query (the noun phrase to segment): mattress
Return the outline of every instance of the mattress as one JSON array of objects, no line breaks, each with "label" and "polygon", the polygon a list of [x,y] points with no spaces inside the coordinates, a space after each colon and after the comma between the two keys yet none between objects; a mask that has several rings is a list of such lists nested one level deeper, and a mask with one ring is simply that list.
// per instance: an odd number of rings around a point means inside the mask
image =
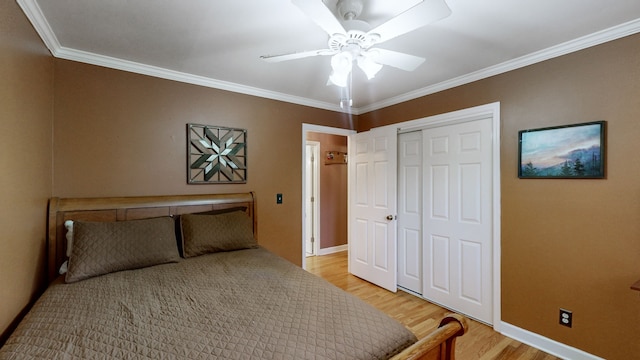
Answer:
[{"label": "mattress", "polygon": [[389,358],[416,341],[415,336],[401,324],[356,297],[309,273],[262,248],[258,248],[203,255],[173,263],[107,274],[70,284],[55,283],[43,294],[0,351],[0,359],[108,359],[384,359]]}]

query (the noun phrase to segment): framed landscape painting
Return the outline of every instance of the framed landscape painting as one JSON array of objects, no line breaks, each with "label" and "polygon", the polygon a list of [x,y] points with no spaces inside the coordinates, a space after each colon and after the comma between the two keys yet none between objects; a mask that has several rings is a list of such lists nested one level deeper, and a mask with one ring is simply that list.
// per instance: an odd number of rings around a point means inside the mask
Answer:
[{"label": "framed landscape painting", "polygon": [[605,178],[605,120],[586,123],[519,131],[519,163],[518,178]]}]

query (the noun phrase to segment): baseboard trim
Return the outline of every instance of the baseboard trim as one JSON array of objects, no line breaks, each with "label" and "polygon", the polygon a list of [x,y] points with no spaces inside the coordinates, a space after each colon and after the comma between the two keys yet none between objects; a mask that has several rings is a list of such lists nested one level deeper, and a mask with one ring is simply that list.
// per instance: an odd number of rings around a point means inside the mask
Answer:
[{"label": "baseboard trim", "polygon": [[501,322],[500,333],[506,336],[539,349],[552,355],[563,359],[578,360],[604,360],[604,359],[588,353],[579,349],[575,348],[540,335],[504,322]]},{"label": "baseboard trim", "polygon": [[346,245],[341,245],[333,247],[326,248],[322,248],[318,250],[318,256],[326,255],[349,250],[348,249],[348,244],[344,244]]}]

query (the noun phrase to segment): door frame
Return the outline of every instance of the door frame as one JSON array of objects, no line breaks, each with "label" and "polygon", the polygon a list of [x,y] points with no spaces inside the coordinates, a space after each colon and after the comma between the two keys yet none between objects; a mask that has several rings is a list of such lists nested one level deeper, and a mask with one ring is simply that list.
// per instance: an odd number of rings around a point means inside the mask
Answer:
[{"label": "door frame", "polygon": [[[302,183],[302,198],[301,203],[302,225],[301,240],[302,244],[301,259],[302,268],[306,270],[306,243],[305,239],[306,229],[306,225],[304,219],[306,208],[305,202],[306,194],[305,186],[306,180],[306,171],[305,167],[306,161],[306,140],[308,132],[315,132],[336,135],[345,136],[347,137],[357,132],[354,130],[304,123],[303,122],[302,127],[301,155],[302,153],[301,161]],[[320,240],[318,239],[318,245]]]},{"label": "door frame", "polygon": [[[314,199],[312,206],[312,218],[311,223],[313,227],[310,232],[311,237],[314,239],[312,255],[317,257],[319,248],[320,232],[319,222],[320,220],[320,191],[319,187],[320,181],[320,147],[321,145],[319,141],[306,140],[305,150],[309,147],[313,148],[313,153],[314,157],[311,166],[312,176],[311,174],[312,195]],[[305,173],[306,177],[304,183],[306,185],[302,195],[309,195],[306,193],[310,190],[306,188],[308,177],[310,177],[308,172],[306,172],[307,166],[306,160],[308,154],[305,153]],[[305,259],[307,256],[306,246],[308,233],[304,231],[305,236],[304,240],[305,248]],[[303,220],[306,227],[307,222]],[[304,218],[306,219],[306,213]]]},{"label": "door frame", "polygon": [[492,296],[493,308],[493,329],[499,332],[501,321],[501,246],[501,205],[500,201],[501,197],[500,176],[501,165],[500,158],[500,101],[488,104],[479,106],[404,122],[396,124],[399,133],[419,130],[423,129],[450,125],[488,118],[492,118],[492,164],[493,168],[492,179],[492,217],[493,215],[492,244],[493,249],[492,256],[492,280],[493,292]]}]

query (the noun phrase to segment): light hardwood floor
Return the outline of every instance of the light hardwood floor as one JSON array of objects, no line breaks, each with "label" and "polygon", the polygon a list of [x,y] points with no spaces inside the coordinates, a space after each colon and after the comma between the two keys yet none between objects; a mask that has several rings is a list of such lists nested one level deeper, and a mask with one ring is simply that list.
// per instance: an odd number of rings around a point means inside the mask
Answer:
[{"label": "light hardwood floor", "polygon": [[[428,302],[413,295],[400,291],[394,294],[347,273],[347,251],[333,254],[306,258],[306,266],[308,271],[325,279],[337,286],[357,296],[401,322],[421,338],[436,328],[441,318],[450,311]],[[514,340],[506,337],[494,331],[490,327],[469,319],[469,331],[457,340],[456,347],[456,359],[461,360],[503,360],[507,359],[520,360],[553,360],[560,359]]]}]

